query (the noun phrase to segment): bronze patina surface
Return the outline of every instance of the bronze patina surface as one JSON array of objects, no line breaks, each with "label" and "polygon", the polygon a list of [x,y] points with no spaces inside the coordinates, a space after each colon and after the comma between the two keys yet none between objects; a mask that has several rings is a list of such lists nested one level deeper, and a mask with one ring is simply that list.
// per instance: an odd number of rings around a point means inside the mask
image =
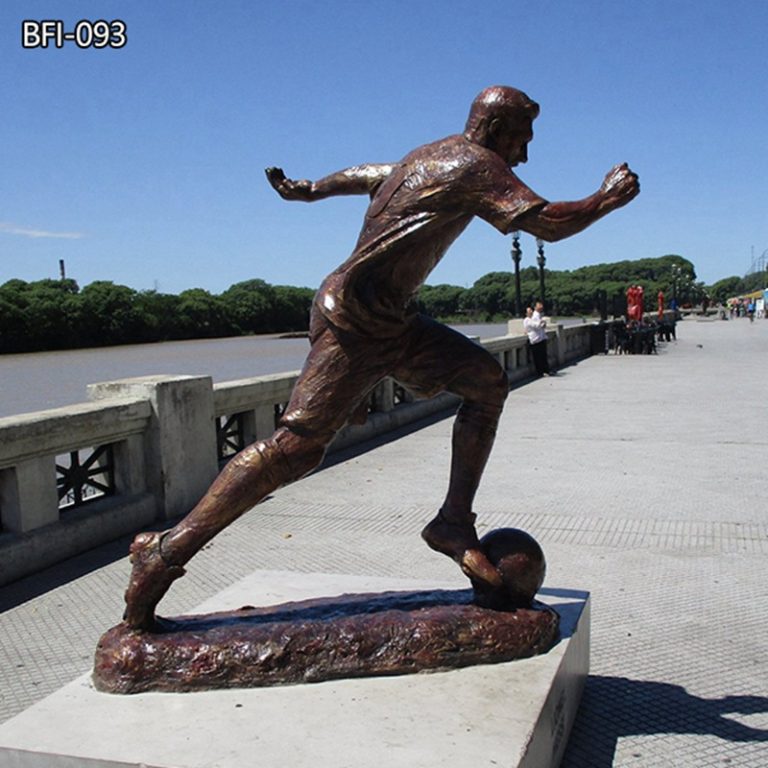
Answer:
[{"label": "bronze patina surface", "polygon": [[137,631],[124,622],[109,630],[99,641],[92,680],[100,691],[125,694],[155,691],[177,692],[311,682],[352,677],[402,674],[508,661],[547,652],[558,637],[558,614],[541,604],[505,611],[486,609],[474,604],[472,590],[437,590],[433,591],[343,595],[259,608],[247,607],[236,611],[161,620],[154,632]]}]

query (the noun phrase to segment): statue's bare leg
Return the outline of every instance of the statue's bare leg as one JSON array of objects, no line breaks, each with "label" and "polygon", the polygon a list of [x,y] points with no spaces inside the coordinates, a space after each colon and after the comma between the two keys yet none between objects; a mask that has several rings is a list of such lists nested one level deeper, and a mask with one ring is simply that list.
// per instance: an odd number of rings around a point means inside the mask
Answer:
[{"label": "statue's bare leg", "polygon": [[415,338],[407,359],[393,374],[396,378],[424,394],[433,394],[440,389],[448,390],[464,398],[453,427],[450,479],[446,498],[437,515],[423,530],[422,537],[431,548],[454,559],[469,578],[494,586],[501,585],[501,575],[480,549],[472,507],[475,495],[495,438],[496,428],[509,388],[506,374],[491,355],[461,334],[425,318],[420,318],[420,335]]},{"label": "statue's bare leg", "polygon": [[194,509],[172,529],[164,532],[138,534],[130,548],[132,571],[125,597],[126,605],[124,620],[133,628],[146,629],[153,627],[155,608],[174,580],[185,574],[183,565],[219,532],[276,489],[305,475],[319,464],[325,451],[325,444],[296,434],[283,426],[270,439],[258,442],[245,449],[229,462]]},{"label": "statue's bare leg", "polygon": [[449,487],[445,500],[437,515],[422,531],[422,537],[431,548],[454,559],[469,578],[495,586],[501,586],[501,577],[498,571],[481,551],[474,523],[477,516],[471,511],[475,494],[494,441],[496,425],[501,409],[465,402],[460,408],[453,428],[451,469]]}]

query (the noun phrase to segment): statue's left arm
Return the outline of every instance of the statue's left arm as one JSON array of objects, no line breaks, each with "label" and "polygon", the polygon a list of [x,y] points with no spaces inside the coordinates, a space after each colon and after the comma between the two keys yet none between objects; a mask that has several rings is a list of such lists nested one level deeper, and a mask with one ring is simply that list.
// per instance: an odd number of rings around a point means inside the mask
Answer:
[{"label": "statue's left arm", "polygon": [[590,225],[610,212],[627,204],[639,193],[639,183],[637,175],[630,170],[626,163],[614,167],[606,176],[599,190],[592,195],[579,201],[565,202],[552,202],[522,215],[514,222],[514,228],[520,229],[549,242],[564,239],[585,229]]},{"label": "statue's left arm", "polygon": [[286,177],[282,169],[271,167],[266,169],[266,175],[271,185],[283,199],[310,202],[333,196],[342,195],[367,194],[372,196],[377,188],[391,172],[394,166],[390,164],[365,164],[341,170],[315,181],[303,180],[293,180]]}]

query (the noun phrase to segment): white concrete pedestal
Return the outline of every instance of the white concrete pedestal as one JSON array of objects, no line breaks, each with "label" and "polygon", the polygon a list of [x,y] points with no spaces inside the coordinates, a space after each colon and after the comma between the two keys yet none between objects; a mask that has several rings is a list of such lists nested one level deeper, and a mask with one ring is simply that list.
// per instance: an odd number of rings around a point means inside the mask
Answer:
[{"label": "white concrete pedestal", "polygon": [[[589,599],[587,593],[546,588],[539,598],[560,611],[562,639],[549,653],[529,659],[443,672],[393,677],[359,679],[280,687],[177,694],[111,695],[95,691],[87,674],[0,726],[0,764],[4,768],[255,768],[267,767],[316,768],[413,768],[450,765],[454,768],[470,768],[494,764],[519,768],[554,768],[561,760],[589,667]],[[455,584],[338,575],[256,572],[202,605],[195,613],[237,608],[246,604],[271,604],[326,595],[405,589],[457,588]]]}]

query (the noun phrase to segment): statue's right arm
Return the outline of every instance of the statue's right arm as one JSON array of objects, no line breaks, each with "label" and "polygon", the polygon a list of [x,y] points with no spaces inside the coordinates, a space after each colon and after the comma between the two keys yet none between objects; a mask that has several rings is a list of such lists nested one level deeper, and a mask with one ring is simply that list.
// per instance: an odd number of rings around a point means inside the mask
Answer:
[{"label": "statue's right arm", "polygon": [[364,164],[342,170],[313,182],[308,180],[293,180],[286,177],[282,169],[273,167],[267,168],[266,173],[269,182],[283,199],[309,202],[339,195],[367,194],[372,195],[378,187],[390,173],[394,166],[390,164]]},{"label": "statue's right arm", "polygon": [[522,216],[515,222],[513,226],[549,242],[553,242],[568,237],[581,231],[610,212],[627,204],[638,194],[640,189],[637,175],[624,163],[611,169],[597,192],[581,200],[548,203],[543,207]]}]

